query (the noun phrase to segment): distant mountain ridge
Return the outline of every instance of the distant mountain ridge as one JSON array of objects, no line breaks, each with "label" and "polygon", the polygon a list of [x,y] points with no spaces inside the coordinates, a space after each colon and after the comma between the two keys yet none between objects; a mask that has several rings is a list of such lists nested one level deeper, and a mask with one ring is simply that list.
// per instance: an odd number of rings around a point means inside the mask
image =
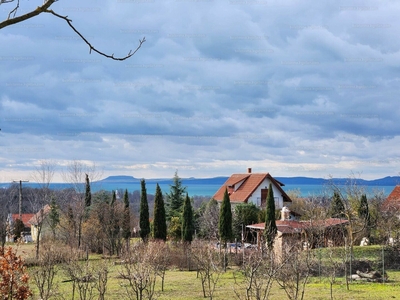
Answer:
[{"label": "distant mountain ridge", "polygon": [[[325,185],[333,182],[338,185],[345,185],[350,182],[348,178],[337,178],[329,179],[306,177],[273,177],[277,180],[286,185]],[[356,179],[352,180],[352,182],[358,185],[373,186],[395,186],[400,184],[400,176],[388,176],[386,177],[372,180]],[[182,178],[182,183],[199,184],[210,184],[221,185],[230,177],[219,176],[221,177],[203,178]],[[102,183],[137,183],[141,180],[132,176],[122,175],[118,175],[114,176],[110,176],[98,181]],[[156,179],[145,179],[147,183],[156,183],[163,184],[172,183],[172,178],[158,178]]]}]

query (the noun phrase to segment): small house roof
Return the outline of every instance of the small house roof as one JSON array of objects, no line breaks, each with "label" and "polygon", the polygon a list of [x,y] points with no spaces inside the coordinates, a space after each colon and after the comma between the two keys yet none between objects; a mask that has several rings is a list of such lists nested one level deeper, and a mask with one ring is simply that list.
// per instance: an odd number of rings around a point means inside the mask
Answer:
[{"label": "small house roof", "polygon": [[[30,225],[29,220],[35,215],[33,214],[22,214],[21,216],[21,220],[25,226],[26,227],[31,227],[31,223]],[[19,214],[12,214],[12,219],[14,223],[15,221],[15,220],[19,219]]]},{"label": "small house roof", "polygon": [[[328,228],[333,227],[339,225],[344,225],[348,224],[348,220],[341,219],[337,218],[331,218],[324,220],[307,221],[285,220],[276,220],[277,230],[282,233],[287,234],[300,233],[304,229],[308,229],[314,227],[319,227]],[[259,223],[257,224],[247,225],[246,227],[251,229],[260,230],[265,230],[265,223]]]},{"label": "small house roof", "polygon": [[40,211],[35,214],[29,219],[28,223],[35,226],[42,222],[44,218],[48,215],[51,209],[49,205],[45,205]]},{"label": "small house roof", "polygon": [[400,185],[396,185],[395,187],[386,199],[383,204],[383,207],[386,209],[393,207],[391,208],[400,208]]}]

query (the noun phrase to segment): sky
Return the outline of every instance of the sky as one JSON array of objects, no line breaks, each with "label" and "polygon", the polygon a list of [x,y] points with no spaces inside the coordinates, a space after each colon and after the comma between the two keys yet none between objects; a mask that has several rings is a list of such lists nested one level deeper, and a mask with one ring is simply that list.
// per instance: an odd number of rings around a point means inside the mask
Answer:
[{"label": "sky", "polygon": [[[61,172],[73,161],[96,166],[104,176],[129,175],[139,178],[171,178],[177,169],[180,177],[214,177],[246,172],[248,166],[256,173],[269,172],[272,176],[343,177],[353,176],[369,179],[400,175],[399,91],[400,77],[399,1],[373,1],[249,0],[178,0],[172,1],[138,0],[69,1],[59,0],[51,6],[53,10],[72,19],[74,26],[97,48],[105,53],[123,56],[138,46],[139,40],[145,37],[146,41],[134,56],[124,61],[113,61],[90,51],[88,46],[71,30],[66,22],[49,14],[43,14],[24,22],[0,29],[0,183],[15,180],[32,180],[32,173],[44,160],[56,162],[57,168],[55,181],[62,182]],[[22,1],[16,15],[28,12],[43,3],[41,1]],[[0,4],[0,19],[5,20],[15,3]]]}]

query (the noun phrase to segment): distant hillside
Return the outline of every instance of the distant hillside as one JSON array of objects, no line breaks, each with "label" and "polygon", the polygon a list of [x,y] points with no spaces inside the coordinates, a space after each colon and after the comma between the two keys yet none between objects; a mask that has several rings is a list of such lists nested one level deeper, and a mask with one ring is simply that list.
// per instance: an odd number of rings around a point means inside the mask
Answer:
[{"label": "distant hillside", "polygon": [[[274,178],[286,185],[324,185],[329,184],[331,180],[327,179],[320,178],[302,177],[276,177]],[[389,176],[383,178],[372,180],[356,179],[355,181],[357,185],[372,186],[394,186],[400,183],[400,176]],[[215,177],[213,178],[182,178],[182,184],[197,184],[218,185],[222,185],[229,177]],[[141,180],[132,176],[119,175],[117,176],[110,176],[106,178],[99,181],[99,182],[104,183],[137,183]],[[172,178],[159,178],[157,179],[146,179],[146,183],[172,184]],[[349,178],[333,178],[333,182],[338,185],[345,185],[349,183]]]},{"label": "distant hillside", "polygon": [[[286,185],[323,185],[328,184],[332,181],[329,179],[318,178],[300,177],[274,177]],[[394,186],[400,183],[400,176],[396,176],[392,177],[388,176],[383,178],[372,180],[356,179],[352,181],[358,185],[371,186]],[[333,178],[332,180],[335,184],[340,185],[345,185],[349,183],[349,178]]]},{"label": "distant hillside", "polygon": [[120,175],[116,176],[110,176],[106,178],[99,181],[97,182],[108,183],[133,183],[140,182],[140,179],[138,179],[132,176]]}]

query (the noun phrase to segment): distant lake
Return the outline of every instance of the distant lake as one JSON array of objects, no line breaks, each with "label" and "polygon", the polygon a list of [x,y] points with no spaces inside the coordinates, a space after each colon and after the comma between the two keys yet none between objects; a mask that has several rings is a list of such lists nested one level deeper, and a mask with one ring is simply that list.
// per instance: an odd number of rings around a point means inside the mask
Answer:
[{"label": "distant lake", "polygon": [[[327,193],[331,194],[328,186],[320,185],[303,185],[300,184],[296,185],[285,185],[282,189],[286,192],[293,190],[299,190],[302,197],[317,195],[322,195]],[[185,183],[182,184],[187,187],[187,191],[190,197],[195,195],[212,197],[217,191],[220,188],[221,184],[203,184]],[[127,188],[130,193],[137,190],[140,191],[140,182],[118,183],[106,183],[96,182],[91,185],[92,192],[103,190],[109,191],[121,189],[125,190]],[[372,195],[378,191],[383,192],[387,197],[394,188],[394,186],[364,186],[368,195]],[[146,182],[147,194],[155,194],[156,184],[155,182]],[[71,185],[63,183],[55,183],[50,185],[52,189],[62,189],[70,187]],[[170,183],[160,183],[160,188],[164,194],[170,191]],[[38,187],[38,185],[34,183],[24,183],[23,186]],[[8,183],[0,183],[0,188],[6,188],[11,185]]]}]

